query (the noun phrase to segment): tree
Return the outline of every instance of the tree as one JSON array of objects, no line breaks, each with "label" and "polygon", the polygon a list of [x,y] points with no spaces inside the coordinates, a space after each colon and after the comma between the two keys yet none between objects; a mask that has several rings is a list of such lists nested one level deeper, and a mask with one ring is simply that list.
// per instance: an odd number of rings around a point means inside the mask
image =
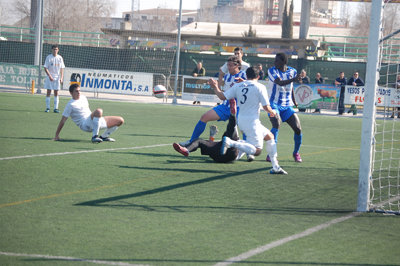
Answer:
[{"label": "tree", "polygon": [[[114,9],[114,1],[102,0],[71,0],[67,1],[59,0],[44,1],[44,12],[43,24],[44,28],[49,29],[93,32],[94,31],[98,31],[99,28],[103,27],[102,23],[105,18],[109,18]],[[26,17],[31,17],[31,13],[30,0],[17,0],[15,6],[16,12]],[[37,11],[32,10],[33,14]]]},{"label": "tree", "polygon": [[[356,14],[355,14],[353,22],[351,26],[351,32],[352,36],[363,37],[368,37],[370,24],[371,3],[363,3],[360,4]],[[384,14],[382,17],[383,32],[383,36],[386,36],[395,31],[395,30],[400,28],[400,19],[399,21],[400,13],[400,4],[385,4]],[[368,42],[368,39],[360,39],[359,42]]]},{"label": "tree", "polygon": [[282,32],[281,37],[283,38],[287,38],[292,39],[293,37],[293,11],[294,7],[293,5],[293,1],[291,1],[290,9],[288,10],[287,6],[288,0],[286,0],[285,3],[283,15],[282,20]]},{"label": "tree", "polygon": [[218,22],[217,27],[216,37],[217,36],[221,36],[221,29],[220,22]]},{"label": "tree", "polygon": [[243,37],[256,37],[256,30],[254,30],[253,32],[252,27],[253,26],[249,25],[249,29],[248,31],[244,31],[242,34]]}]

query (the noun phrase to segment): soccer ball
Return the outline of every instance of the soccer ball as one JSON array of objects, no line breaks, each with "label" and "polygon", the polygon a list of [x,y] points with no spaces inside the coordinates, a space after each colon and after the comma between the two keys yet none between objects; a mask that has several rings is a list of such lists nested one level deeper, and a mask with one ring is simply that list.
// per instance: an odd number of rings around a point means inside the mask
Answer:
[{"label": "soccer ball", "polygon": [[165,98],[167,94],[167,88],[166,90],[165,86],[161,85],[156,85],[153,89],[153,95],[157,98]]}]

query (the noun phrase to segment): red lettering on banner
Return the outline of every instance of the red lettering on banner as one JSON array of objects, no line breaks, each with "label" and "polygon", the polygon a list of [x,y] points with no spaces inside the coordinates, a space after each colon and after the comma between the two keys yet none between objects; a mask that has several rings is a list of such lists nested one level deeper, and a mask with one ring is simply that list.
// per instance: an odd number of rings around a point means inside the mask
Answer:
[{"label": "red lettering on banner", "polygon": [[300,101],[303,102],[305,98],[309,97],[311,95],[307,92],[309,91],[303,90],[303,93],[300,97]]},{"label": "red lettering on banner", "polygon": [[359,102],[360,103],[364,102],[364,97],[356,96],[355,97],[355,102]]}]

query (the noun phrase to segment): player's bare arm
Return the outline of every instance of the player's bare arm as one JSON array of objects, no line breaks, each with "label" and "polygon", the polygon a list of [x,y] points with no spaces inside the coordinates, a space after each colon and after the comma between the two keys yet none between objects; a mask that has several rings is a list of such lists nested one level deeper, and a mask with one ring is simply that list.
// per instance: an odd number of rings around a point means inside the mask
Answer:
[{"label": "player's bare arm", "polygon": [[60,140],[59,135],[65,123],[68,118],[69,117],[62,116],[61,120],[60,121],[56,131],[55,136],[53,139],[54,141],[58,141]]},{"label": "player's bare arm", "polygon": [[222,91],[220,90],[218,86],[218,82],[217,81],[213,79],[209,79],[208,82],[209,85],[213,88],[214,92],[218,97],[218,98],[222,100],[226,100],[226,98]]},{"label": "player's bare arm", "polygon": [[50,80],[50,81],[54,81],[54,80],[49,71],[47,68],[44,68],[45,71]]},{"label": "player's bare arm", "polygon": [[263,106],[263,109],[270,114],[270,117],[275,117],[276,113],[276,111],[271,108],[270,105],[267,105]]},{"label": "player's bare arm", "polygon": [[300,80],[300,74],[297,74],[294,78],[287,80],[282,80],[279,78],[275,79],[274,82],[274,83],[279,85],[280,86],[284,86],[289,84],[293,82],[296,82]]}]

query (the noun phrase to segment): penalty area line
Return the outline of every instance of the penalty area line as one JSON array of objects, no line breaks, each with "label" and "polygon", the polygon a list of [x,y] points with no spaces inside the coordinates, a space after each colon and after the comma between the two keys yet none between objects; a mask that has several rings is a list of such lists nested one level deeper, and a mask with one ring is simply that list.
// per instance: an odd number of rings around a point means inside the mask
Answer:
[{"label": "penalty area line", "polygon": [[94,150],[88,150],[69,152],[52,153],[44,154],[38,154],[28,155],[18,156],[6,157],[0,158],[0,162],[2,160],[22,159],[39,157],[54,156],[68,155],[75,154],[89,153],[102,152],[112,151],[125,150],[133,150],[138,149],[149,148],[160,147],[169,145],[171,144],[156,144],[158,145],[141,146],[135,147],[115,148],[104,149]]},{"label": "penalty area line", "polygon": [[308,236],[321,230],[329,227],[333,225],[347,220],[357,216],[361,214],[361,212],[353,212],[347,215],[337,218],[327,222],[308,229],[300,233],[289,236],[272,242],[267,244],[248,251],[239,255],[235,257],[232,257],[216,264],[213,266],[223,266],[241,262],[244,260],[267,251],[271,249],[282,245],[295,240]]},{"label": "penalty area line", "polygon": [[71,261],[86,262],[98,264],[109,265],[133,266],[143,266],[146,264],[133,264],[122,262],[115,261],[97,260],[86,259],[70,257],[62,256],[53,256],[49,255],[31,254],[17,253],[5,252],[1,252],[0,250],[0,255],[9,256],[20,257],[39,258],[52,260],[67,261]]}]

